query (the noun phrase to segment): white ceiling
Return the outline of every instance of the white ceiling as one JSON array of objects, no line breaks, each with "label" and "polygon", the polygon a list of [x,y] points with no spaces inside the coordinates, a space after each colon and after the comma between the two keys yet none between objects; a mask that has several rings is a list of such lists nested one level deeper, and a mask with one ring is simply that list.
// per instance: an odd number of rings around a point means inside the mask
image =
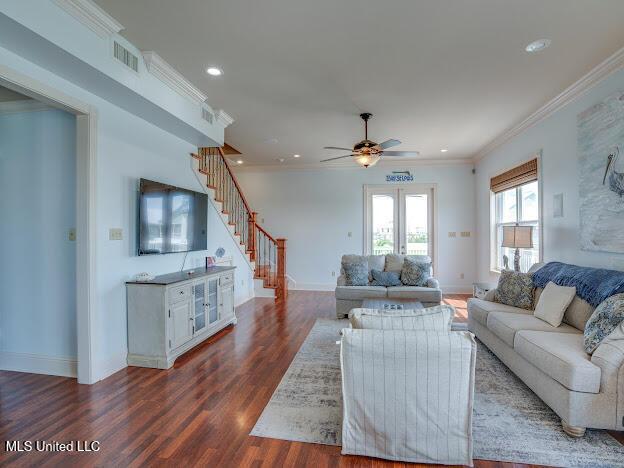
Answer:
[{"label": "white ceiling", "polygon": [[[122,33],[141,50],[154,50],[208,95],[210,106],[224,109],[237,120],[226,132],[226,140],[242,152],[246,164],[278,164],[275,159],[286,158],[285,165],[310,164],[339,153],[322,150],[323,146],[350,146],[364,137],[358,114],[365,111],[375,114],[369,125],[369,138],[379,141],[394,137],[404,142],[397,150],[419,150],[423,159],[469,158],[490,141],[541,106],[624,45],[624,0],[534,0],[512,1],[490,0],[175,0],[95,0],[127,28]],[[553,40],[550,48],[537,54],[527,54],[523,47],[540,37]],[[224,69],[223,77],[211,78],[204,71],[210,64]],[[299,160],[292,159],[294,152],[303,155]]]}]

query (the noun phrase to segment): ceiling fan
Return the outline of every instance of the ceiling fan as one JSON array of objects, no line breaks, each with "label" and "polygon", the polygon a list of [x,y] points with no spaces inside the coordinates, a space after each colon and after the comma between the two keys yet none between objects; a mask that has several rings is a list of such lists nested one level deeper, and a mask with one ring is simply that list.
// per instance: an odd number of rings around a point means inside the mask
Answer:
[{"label": "ceiling fan", "polygon": [[356,158],[356,162],[366,168],[375,165],[382,156],[399,157],[407,157],[420,155],[418,151],[387,151],[387,149],[401,144],[401,141],[394,139],[387,140],[381,143],[377,143],[368,139],[367,127],[368,121],[373,115],[370,113],[363,113],[359,116],[364,120],[365,128],[365,139],[356,144],[352,149],[348,148],[328,146],[323,149],[329,149],[350,151],[350,154],[323,160],[320,162],[326,162],[351,157]]}]

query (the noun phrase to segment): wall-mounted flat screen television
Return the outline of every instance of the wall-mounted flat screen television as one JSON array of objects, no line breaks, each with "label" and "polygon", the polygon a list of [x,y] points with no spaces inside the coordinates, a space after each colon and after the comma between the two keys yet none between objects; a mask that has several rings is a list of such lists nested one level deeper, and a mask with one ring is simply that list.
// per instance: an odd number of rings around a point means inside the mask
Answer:
[{"label": "wall-mounted flat screen television", "polygon": [[157,182],[145,179],[140,179],[138,221],[138,255],[145,255],[195,251],[207,249],[207,216],[208,200],[205,194]]}]

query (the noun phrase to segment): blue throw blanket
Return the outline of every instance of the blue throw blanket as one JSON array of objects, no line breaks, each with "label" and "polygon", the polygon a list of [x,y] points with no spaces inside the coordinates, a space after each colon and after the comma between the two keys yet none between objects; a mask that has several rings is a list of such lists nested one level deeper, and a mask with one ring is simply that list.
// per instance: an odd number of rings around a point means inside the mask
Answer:
[{"label": "blue throw blanket", "polygon": [[624,293],[624,272],[612,270],[584,267],[558,262],[549,262],[538,270],[533,275],[533,282],[536,287],[544,288],[549,281],[561,286],[576,286],[576,295],[583,299],[593,306],[596,307],[607,298],[615,294]]}]

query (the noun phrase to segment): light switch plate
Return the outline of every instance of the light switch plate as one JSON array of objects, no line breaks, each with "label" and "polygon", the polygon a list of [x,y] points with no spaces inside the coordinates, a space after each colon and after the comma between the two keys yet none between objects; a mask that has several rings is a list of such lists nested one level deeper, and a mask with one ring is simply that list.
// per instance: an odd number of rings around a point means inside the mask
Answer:
[{"label": "light switch plate", "polygon": [[109,231],[109,240],[122,240],[123,238],[123,230],[120,228],[110,228]]},{"label": "light switch plate", "polygon": [[75,228],[71,228],[68,232],[68,240],[71,241],[76,241],[76,232]]},{"label": "light switch plate", "polygon": [[469,237],[471,236],[471,232],[469,231],[462,231],[461,233],[461,237]]},{"label": "light switch plate", "polygon": [[448,232],[448,237],[451,238],[455,238],[456,236],[456,232],[452,231],[454,232]]}]

